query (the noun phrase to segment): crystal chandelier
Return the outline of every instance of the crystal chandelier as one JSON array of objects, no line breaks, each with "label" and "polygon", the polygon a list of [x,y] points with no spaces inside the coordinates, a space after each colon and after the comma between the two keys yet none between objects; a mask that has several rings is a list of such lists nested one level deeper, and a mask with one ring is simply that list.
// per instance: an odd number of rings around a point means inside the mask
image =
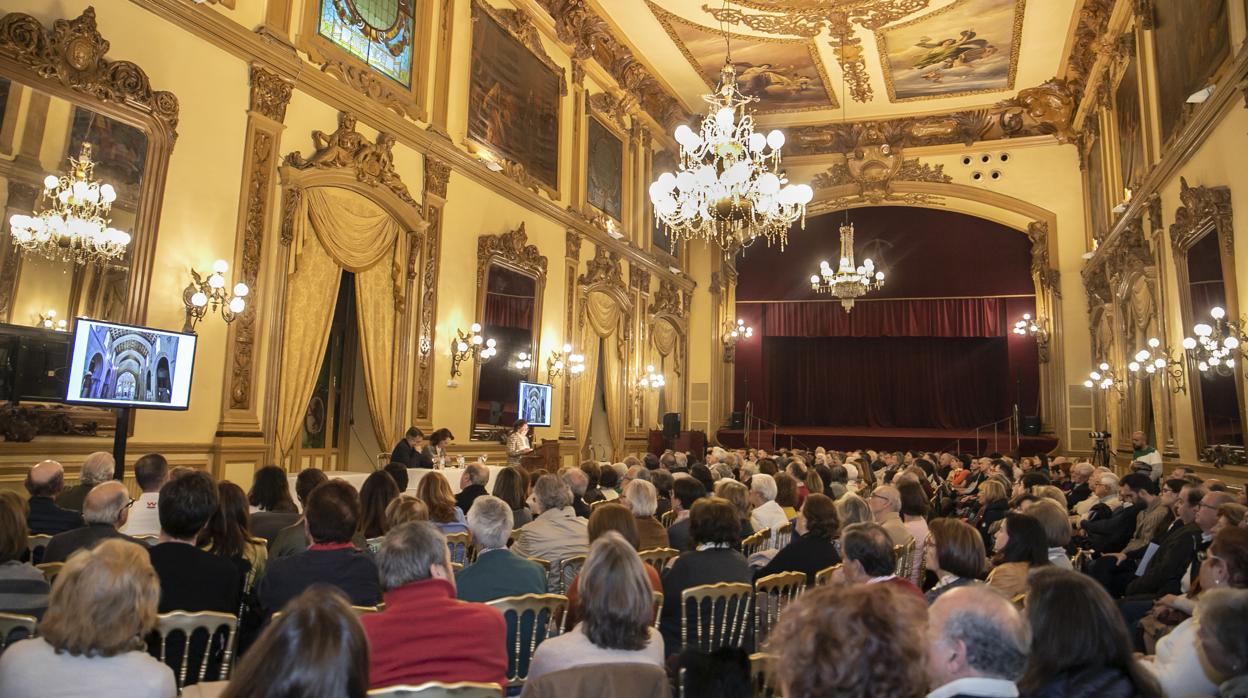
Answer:
[{"label": "crystal chandelier", "polygon": [[840,225],[841,253],[838,267],[834,270],[826,260],[821,262],[819,273],[810,277],[811,287],[814,292],[831,294],[839,299],[846,312],[850,312],[854,306],[855,300],[870,291],[879,289],[883,284],[885,276],[883,271],[877,270],[872,259],[865,259],[862,265],[855,265],[854,250],[854,228],[852,222]]},{"label": "crystal chandelier", "polygon": [[678,127],[673,134],[680,147],[680,164],[678,173],[664,172],[648,188],[656,220],[662,223],[672,241],[702,239],[728,250],[747,246],[762,236],[768,244],[778,243],[783,251],[790,226],[799,219],[804,229],[806,205],[814,196],[809,185],[789,183],[781,166],[781,149],[786,141],[783,133],[775,129],[766,135],[754,131],[753,119],[744,107],[757,98],[744,95],[738,88],[735,69],[730,57],[722,70],[716,92],[703,97],[710,106],[697,134],[685,124]]},{"label": "crystal chandelier", "polygon": [[1237,323],[1227,319],[1225,310],[1221,307],[1214,307],[1209,311],[1214,324],[1204,323],[1197,323],[1192,330],[1196,337],[1185,337],[1182,344],[1191,360],[1202,373],[1210,375],[1229,376],[1233,374],[1237,359],[1244,356],[1244,345],[1248,338],[1243,331],[1244,321]]},{"label": "crystal chandelier", "polygon": [[10,220],[11,234],[14,244],[21,249],[55,260],[71,261],[78,264],[105,263],[120,259],[125,253],[132,236],[127,233],[110,227],[111,204],[116,200],[116,192],[111,184],[94,181],[90,143],[83,142],[78,158],[70,157],[70,173],[61,176],[49,175],[44,180],[45,207],[33,216],[14,214]]}]

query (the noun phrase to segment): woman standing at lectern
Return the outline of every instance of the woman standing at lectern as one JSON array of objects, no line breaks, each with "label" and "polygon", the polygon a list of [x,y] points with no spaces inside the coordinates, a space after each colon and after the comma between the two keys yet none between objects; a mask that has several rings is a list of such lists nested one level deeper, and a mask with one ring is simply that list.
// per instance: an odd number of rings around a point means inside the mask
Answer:
[{"label": "woman standing at lectern", "polygon": [[516,421],[512,429],[508,435],[506,443],[507,461],[508,466],[519,466],[521,462],[521,457],[532,451],[528,437],[529,426],[526,420],[521,419]]}]

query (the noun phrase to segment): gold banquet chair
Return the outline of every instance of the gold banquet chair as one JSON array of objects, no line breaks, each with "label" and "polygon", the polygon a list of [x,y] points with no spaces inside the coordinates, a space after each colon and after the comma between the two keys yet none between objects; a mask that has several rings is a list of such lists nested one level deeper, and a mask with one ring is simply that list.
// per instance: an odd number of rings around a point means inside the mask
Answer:
[{"label": "gold banquet chair", "polygon": [[893,546],[893,550],[895,559],[895,574],[900,577],[907,578],[910,576],[911,560],[915,545],[915,541],[912,537],[911,540],[905,544]]},{"label": "gold banquet chair", "polygon": [[773,668],[774,656],[760,652],[750,655],[750,661],[751,681],[754,691],[755,698],[774,698],[779,695]]},{"label": "gold banquet chair", "polygon": [[571,584],[585,563],[587,556],[581,555],[554,561],[549,565],[547,577],[547,588],[549,593],[566,595]]},{"label": "gold banquet chair", "polygon": [[48,584],[52,585],[57,577],[63,569],[65,563],[61,562],[54,562],[50,563],[42,563],[35,566],[40,570]]},{"label": "gold banquet chair", "polygon": [[817,572],[815,578],[815,586],[825,586],[831,581],[837,570],[841,567],[840,563],[833,565],[825,568]]},{"label": "gold banquet chair", "polygon": [[764,528],[748,536],[741,541],[742,554],[748,558],[754,554],[765,549],[771,534],[771,529]]},{"label": "gold banquet chair", "polygon": [[40,562],[43,556],[43,552],[52,539],[52,535],[46,534],[30,534],[27,539],[28,543],[28,550],[30,554],[30,561],[33,563]]},{"label": "gold banquet chair", "polygon": [[771,630],[778,621],[783,610],[804,591],[806,583],[806,574],[801,572],[781,572],[760,578],[755,583],[754,607],[755,627],[755,641],[757,646],[762,647]]},{"label": "gold banquet chair", "polygon": [[5,613],[0,613],[0,652],[9,644],[10,639],[14,642],[36,636],[38,619],[33,616]]},{"label": "gold banquet chair", "polygon": [[661,574],[669,561],[679,555],[679,551],[673,548],[663,547],[665,548],[653,548],[640,551],[639,556],[643,562],[651,565],[655,570]]},{"label": "gold banquet chair", "polygon": [[471,564],[474,558],[471,535],[467,532],[448,534],[445,536],[450,553],[452,562],[464,565]]},{"label": "gold banquet chair", "polygon": [[486,603],[501,612],[507,624],[508,650],[508,682],[510,687],[522,686],[527,676],[532,656],[540,642],[563,633],[568,605],[567,597],[559,594],[530,594],[520,596],[504,597]]},{"label": "gold banquet chair", "polygon": [[779,526],[775,529],[775,538],[773,547],[777,550],[780,550],[787,546],[791,540],[793,523],[786,523]]},{"label": "gold banquet chair", "polygon": [[662,592],[658,591],[653,591],[654,625],[657,631],[659,627],[664,601],[664,596]]},{"label": "gold banquet chair", "polygon": [[[159,637],[159,660],[173,669],[179,692],[186,686],[193,654],[192,648],[200,645],[199,637],[203,637],[202,643],[203,651],[194,674],[196,684],[208,678],[220,681],[228,680],[231,669],[236,640],[237,620],[234,615],[220,612],[189,612],[175,611],[159,615],[154,633]],[[178,656],[170,656],[169,639],[180,634],[183,639]],[[215,662],[219,666],[215,676],[208,677],[209,666]]]},{"label": "gold banquet chair", "polygon": [[418,685],[399,685],[379,688],[368,691],[368,696],[378,698],[501,698],[504,694],[503,689],[496,684],[469,682],[446,683],[438,682],[428,682]]},{"label": "gold banquet chair", "polygon": [[659,519],[661,524],[666,528],[670,528],[676,519],[676,512],[673,510],[669,510],[661,515]]},{"label": "gold banquet chair", "polygon": [[692,647],[709,652],[721,647],[743,647],[750,628],[750,615],[753,585],[742,583],[719,583],[692,587],[684,590],[681,595],[681,650]]}]

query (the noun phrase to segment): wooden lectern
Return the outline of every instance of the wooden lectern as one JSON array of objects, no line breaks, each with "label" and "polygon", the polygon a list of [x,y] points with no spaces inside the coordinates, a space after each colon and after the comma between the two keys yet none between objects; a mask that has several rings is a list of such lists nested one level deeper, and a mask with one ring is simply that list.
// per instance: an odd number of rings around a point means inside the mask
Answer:
[{"label": "wooden lectern", "polygon": [[533,448],[531,452],[521,457],[521,465],[527,472],[542,471],[553,473],[558,472],[560,459],[559,448],[559,441],[555,439],[543,439],[542,444]]}]

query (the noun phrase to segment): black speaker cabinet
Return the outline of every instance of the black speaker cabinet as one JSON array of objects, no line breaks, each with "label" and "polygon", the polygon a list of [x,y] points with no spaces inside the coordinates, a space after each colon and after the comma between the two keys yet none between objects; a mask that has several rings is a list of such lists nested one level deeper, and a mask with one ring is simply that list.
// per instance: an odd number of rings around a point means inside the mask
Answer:
[{"label": "black speaker cabinet", "polygon": [[733,411],[731,414],[729,428],[735,430],[744,429],[744,413],[740,411]]},{"label": "black speaker cabinet", "polygon": [[663,416],[663,434],[666,439],[675,439],[679,436],[681,429],[681,422],[679,413],[665,413]]},{"label": "black speaker cabinet", "polygon": [[1038,436],[1041,431],[1041,421],[1039,416],[1022,416],[1020,419],[1020,430],[1023,435],[1028,436]]}]

